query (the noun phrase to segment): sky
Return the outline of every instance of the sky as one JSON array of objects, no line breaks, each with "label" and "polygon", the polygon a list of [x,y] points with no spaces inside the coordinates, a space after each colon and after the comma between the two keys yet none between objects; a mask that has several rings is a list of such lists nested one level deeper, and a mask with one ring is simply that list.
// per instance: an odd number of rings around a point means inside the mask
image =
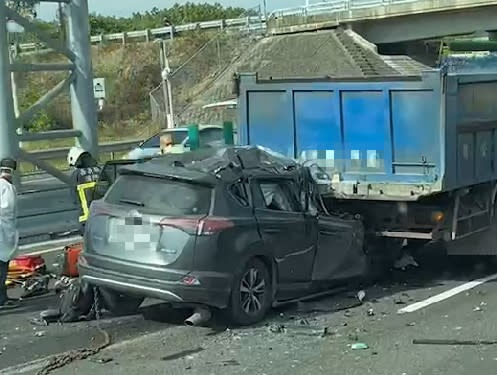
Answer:
[{"label": "sky", "polygon": [[[142,12],[156,7],[160,9],[170,7],[176,2],[180,3],[187,2],[184,0],[105,0],[88,0],[90,12],[94,12],[105,15],[123,17],[131,16],[133,12]],[[206,2],[213,3],[218,2],[226,6],[238,6],[248,8],[254,7],[262,5],[263,0],[216,0],[218,1],[203,0],[199,1],[193,0],[193,2],[198,2],[202,3]],[[266,0],[268,11],[281,8],[298,6],[304,4],[306,0]],[[38,16],[45,20],[51,20],[55,18],[55,13],[56,5],[49,3],[42,3],[39,9]]]}]

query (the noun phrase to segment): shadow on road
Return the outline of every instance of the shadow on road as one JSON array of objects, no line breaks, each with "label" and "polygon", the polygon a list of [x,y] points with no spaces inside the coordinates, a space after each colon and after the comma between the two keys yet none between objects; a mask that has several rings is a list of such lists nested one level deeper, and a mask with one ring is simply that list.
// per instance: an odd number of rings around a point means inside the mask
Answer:
[{"label": "shadow on road", "polygon": [[58,297],[52,293],[41,296],[35,297],[25,299],[19,302],[17,307],[9,308],[0,311],[0,317],[17,314],[15,315],[30,313],[34,314],[46,309],[56,307],[58,303]]}]

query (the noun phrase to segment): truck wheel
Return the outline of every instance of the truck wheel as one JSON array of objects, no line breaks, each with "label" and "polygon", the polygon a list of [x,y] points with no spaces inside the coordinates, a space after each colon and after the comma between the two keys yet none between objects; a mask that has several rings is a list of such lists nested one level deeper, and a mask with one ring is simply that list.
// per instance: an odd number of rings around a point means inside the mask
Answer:
[{"label": "truck wheel", "polygon": [[100,294],[102,298],[104,307],[108,310],[113,314],[118,316],[135,314],[140,306],[144,299],[140,297],[133,297],[119,293],[119,292],[104,288],[99,288]]},{"label": "truck wheel", "polygon": [[272,291],[270,274],[265,264],[261,261],[257,259],[252,259],[235,276],[232,288],[230,306],[230,314],[233,322],[240,325],[248,325],[253,324],[263,319],[270,308],[272,303]]}]

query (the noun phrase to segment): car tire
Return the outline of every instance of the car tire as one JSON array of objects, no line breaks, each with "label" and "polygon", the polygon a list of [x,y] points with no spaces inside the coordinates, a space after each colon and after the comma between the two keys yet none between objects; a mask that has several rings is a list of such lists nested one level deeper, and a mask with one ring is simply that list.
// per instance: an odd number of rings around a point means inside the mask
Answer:
[{"label": "car tire", "polygon": [[243,326],[253,324],[263,319],[266,314],[271,307],[272,301],[272,293],[271,276],[267,267],[263,262],[258,259],[252,259],[235,275],[232,288],[229,311],[231,319],[234,323]]},{"label": "car tire", "polygon": [[140,297],[134,297],[127,295],[108,289],[103,288],[99,288],[100,294],[102,298],[103,306],[109,311],[113,314],[118,316],[135,314],[138,310],[144,299]]}]

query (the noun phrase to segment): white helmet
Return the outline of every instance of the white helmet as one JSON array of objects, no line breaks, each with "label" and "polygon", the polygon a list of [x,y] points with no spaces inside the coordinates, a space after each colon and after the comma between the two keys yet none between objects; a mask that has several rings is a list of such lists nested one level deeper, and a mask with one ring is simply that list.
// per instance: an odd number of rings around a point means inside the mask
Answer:
[{"label": "white helmet", "polygon": [[79,147],[72,147],[69,152],[67,158],[68,165],[72,167],[73,165],[74,167],[78,160],[86,151]]}]

